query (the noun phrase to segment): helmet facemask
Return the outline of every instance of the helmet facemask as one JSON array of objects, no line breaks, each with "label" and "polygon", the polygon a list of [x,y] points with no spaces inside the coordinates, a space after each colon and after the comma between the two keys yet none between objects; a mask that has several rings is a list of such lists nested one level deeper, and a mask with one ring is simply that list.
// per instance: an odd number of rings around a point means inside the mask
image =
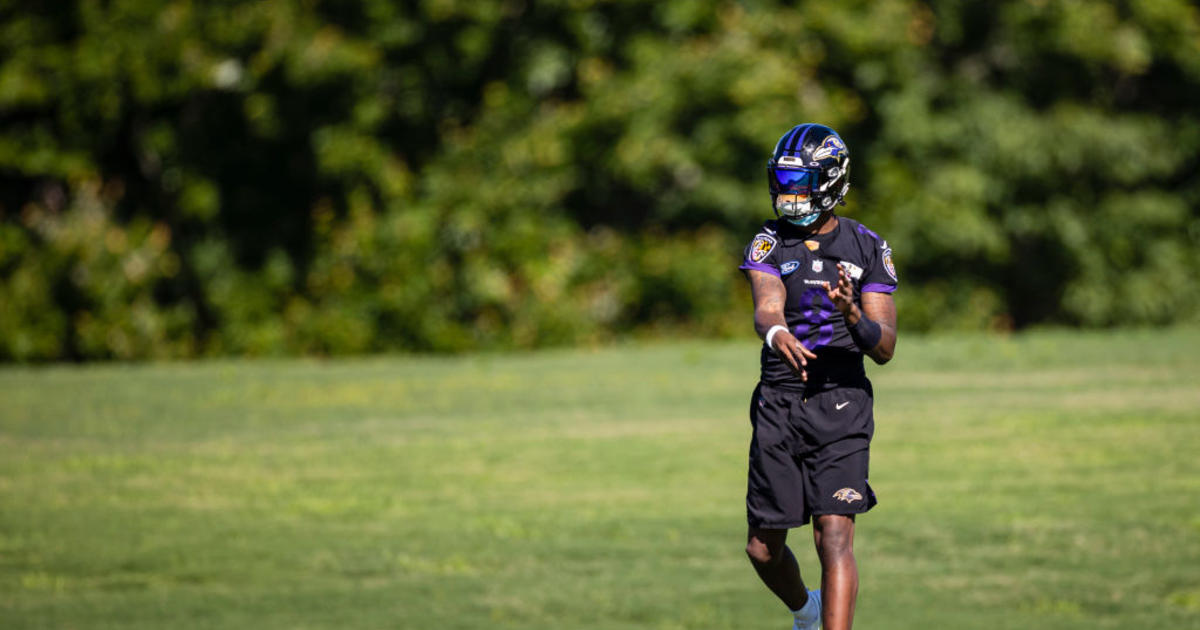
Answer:
[{"label": "helmet facemask", "polygon": [[[814,183],[818,177],[816,169],[802,167],[782,166],[768,166],[768,183],[776,215],[797,225],[804,226],[811,224],[820,215],[820,210],[812,203]],[[786,202],[782,196],[790,197]]]}]

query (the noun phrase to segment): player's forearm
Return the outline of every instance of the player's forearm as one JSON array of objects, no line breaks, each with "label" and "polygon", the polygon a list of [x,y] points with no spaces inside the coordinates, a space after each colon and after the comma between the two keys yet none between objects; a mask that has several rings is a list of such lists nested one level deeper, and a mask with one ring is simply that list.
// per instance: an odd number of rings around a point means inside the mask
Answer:
[{"label": "player's forearm", "polygon": [[756,308],[754,315],[754,323],[756,331],[759,337],[764,339],[771,328],[778,325],[787,328],[787,323],[782,311]]},{"label": "player's forearm", "polygon": [[[846,315],[847,325],[863,352],[878,364],[884,364],[893,359],[897,335],[894,305],[889,298],[885,301],[875,301],[865,310],[855,305]],[[873,344],[868,348],[864,346],[863,335],[859,331],[868,331],[877,327],[877,341],[872,330],[867,344]]]},{"label": "player's forearm", "polygon": [[896,332],[894,328],[881,323],[880,325],[881,333],[880,341],[876,346],[865,353],[877,363],[881,365],[891,360],[894,354],[896,339]]},{"label": "player's forearm", "polygon": [[784,314],[786,291],[782,282],[778,276],[754,270],[747,270],[747,276],[750,282],[754,301],[754,318],[755,328],[760,338],[764,339],[773,326],[787,326]]}]

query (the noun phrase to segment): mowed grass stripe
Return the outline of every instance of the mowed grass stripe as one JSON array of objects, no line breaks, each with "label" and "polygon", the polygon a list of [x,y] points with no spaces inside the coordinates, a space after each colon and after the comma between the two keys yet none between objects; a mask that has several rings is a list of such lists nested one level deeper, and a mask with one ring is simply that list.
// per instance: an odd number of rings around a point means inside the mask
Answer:
[{"label": "mowed grass stripe", "polygon": [[[749,396],[757,371],[757,343],[743,340],[450,358],[389,358],[0,369],[0,618],[5,628],[322,627],[412,628],[778,628],[787,614],[758,583],[741,552]],[[1200,332],[1175,330],[1077,334],[1051,331],[1013,337],[904,337],[894,363],[871,370],[878,406],[871,478],[882,505],[860,520],[858,542],[862,587],[857,626],[867,628],[1013,628],[1200,627],[1200,449]],[[806,577],[817,578],[808,528],[792,534]]]}]

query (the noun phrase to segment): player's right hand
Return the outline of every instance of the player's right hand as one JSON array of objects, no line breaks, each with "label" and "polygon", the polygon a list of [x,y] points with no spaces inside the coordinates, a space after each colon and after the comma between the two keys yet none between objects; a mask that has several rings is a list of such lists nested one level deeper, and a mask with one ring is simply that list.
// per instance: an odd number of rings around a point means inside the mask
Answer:
[{"label": "player's right hand", "polygon": [[772,339],[775,352],[803,381],[807,381],[807,373],[805,369],[808,360],[816,358],[816,354],[803,346],[796,337],[789,332],[781,330]]}]

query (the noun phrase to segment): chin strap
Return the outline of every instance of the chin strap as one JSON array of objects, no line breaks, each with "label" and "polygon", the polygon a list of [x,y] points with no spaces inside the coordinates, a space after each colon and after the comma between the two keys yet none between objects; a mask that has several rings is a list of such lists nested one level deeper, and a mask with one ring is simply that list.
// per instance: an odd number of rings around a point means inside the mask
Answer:
[{"label": "chin strap", "polygon": [[821,212],[813,212],[798,218],[785,218],[788,222],[800,227],[806,227],[813,224],[821,215]]}]

